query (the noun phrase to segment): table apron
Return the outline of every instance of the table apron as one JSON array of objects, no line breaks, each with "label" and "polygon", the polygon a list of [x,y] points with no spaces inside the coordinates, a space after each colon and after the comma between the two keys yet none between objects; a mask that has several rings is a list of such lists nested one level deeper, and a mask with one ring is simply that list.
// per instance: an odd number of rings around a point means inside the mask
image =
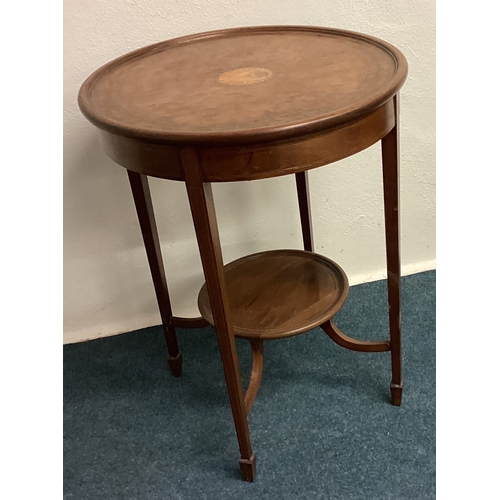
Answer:
[{"label": "table apron", "polygon": [[303,171],[329,164],[355,154],[371,146],[388,134],[395,124],[394,104],[392,98],[369,114],[338,128],[316,135],[285,142],[238,146],[200,147],[149,142],[138,139],[118,135],[102,130],[100,132],[104,149],[108,156],[123,167],[138,173],[150,176],[174,180],[185,180],[185,175],[181,151],[187,148],[195,151],[198,161],[198,166],[203,182],[227,182],[260,179],[280,176]]}]

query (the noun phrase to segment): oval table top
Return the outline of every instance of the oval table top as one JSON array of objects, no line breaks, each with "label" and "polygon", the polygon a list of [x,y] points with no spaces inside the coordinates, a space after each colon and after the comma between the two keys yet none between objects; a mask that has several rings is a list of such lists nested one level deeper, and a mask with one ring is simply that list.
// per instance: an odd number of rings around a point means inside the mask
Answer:
[{"label": "oval table top", "polygon": [[390,44],[370,36],[336,29],[298,26],[265,26],[214,31],[170,40],[143,48],[121,57],[101,67],[84,82],[79,93],[79,106],[86,117],[99,128],[118,135],[171,144],[233,144],[256,143],[263,140],[287,139],[334,128],[373,111],[393,96],[403,84],[407,73],[407,63],[401,52]]}]

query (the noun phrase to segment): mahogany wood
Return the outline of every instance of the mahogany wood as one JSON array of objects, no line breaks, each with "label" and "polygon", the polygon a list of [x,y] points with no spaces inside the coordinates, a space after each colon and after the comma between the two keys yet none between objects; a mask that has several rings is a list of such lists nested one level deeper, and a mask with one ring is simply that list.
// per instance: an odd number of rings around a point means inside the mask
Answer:
[{"label": "mahogany wood", "polygon": [[172,374],[178,378],[182,373],[182,355],[179,350],[175,331],[172,321],[172,312],[163,262],[150,191],[147,177],[128,170],[129,179],[135,204],[143,239],[151,272],[160,313],[169,356],[168,361]]},{"label": "mahogany wood", "polygon": [[146,175],[174,180],[184,180],[184,174],[182,170],[180,152],[179,148],[164,144],[148,142],[129,137],[121,136],[101,130],[101,142],[107,155],[117,163],[132,171]]},{"label": "mahogany wood", "polygon": [[240,459],[239,462],[241,473],[244,480],[252,483],[256,476],[256,470],[257,462],[255,453],[253,453],[249,459]]},{"label": "mahogany wood", "polygon": [[314,252],[313,232],[312,227],[312,220],[310,204],[308,177],[308,173],[306,172],[300,172],[295,174],[298,197],[302,233],[304,250]]},{"label": "mahogany wood", "polygon": [[[231,29],[192,35],[151,45],[117,58],[96,71],[84,82],[79,94],[79,104],[86,117],[98,127],[118,135],[184,146],[254,144],[275,140],[295,138],[336,128],[368,114],[389,100],[403,84],[407,71],[406,59],[398,49],[384,41],[370,36],[338,29],[303,26],[263,26]],[[228,80],[227,73],[240,71],[240,82]]]},{"label": "mahogany wood", "polygon": [[[382,139],[394,126],[394,108],[390,100],[372,112],[338,128],[287,140],[253,144],[201,147],[196,149],[202,170],[203,180],[207,182],[225,182],[260,179],[290,174],[326,165],[360,152]],[[185,180],[181,165],[181,148],[175,145],[151,142],[101,131],[101,141],[107,154],[115,161],[128,169],[145,175],[175,180]]]},{"label": "mahogany wood", "polygon": [[[273,250],[246,256],[230,263],[224,267],[234,332],[236,336],[251,339],[269,340],[287,337],[308,331],[330,319],[342,306],[348,294],[348,280],[344,272],[336,263],[318,254],[299,250]],[[206,282],[200,291],[198,299],[198,306],[203,317],[211,324],[215,322]]]},{"label": "mahogany wood", "polygon": [[331,130],[320,135],[307,136],[301,140],[295,139],[291,142],[268,143],[249,146],[199,148],[199,155],[205,181],[218,182],[252,180],[291,174],[329,164],[352,155],[369,147],[374,144],[387,134],[394,127],[394,110],[392,105],[384,104],[371,113],[345,125],[339,129]]},{"label": "mahogany wood", "polygon": [[203,317],[191,318],[179,317],[173,316],[171,322],[174,327],[183,328],[202,328],[208,325],[208,323]]},{"label": "mahogany wood", "polygon": [[365,341],[354,339],[344,334],[332,320],[330,320],[320,325],[321,327],[330,338],[339,345],[350,350],[362,352],[383,352],[391,350],[389,341]]},{"label": "mahogany wood", "polygon": [[243,478],[247,481],[253,481],[255,476],[255,455],[252,450],[247,415],[247,410],[244,399],[239,363],[230,313],[231,315],[223,268],[223,263],[211,185],[202,182],[201,176],[194,151],[185,148],[182,153],[184,171],[187,172],[186,179],[186,186],[203,268],[207,285],[207,290],[210,303],[226,380],[241,456],[240,468]]},{"label": "mahogany wood", "polygon": [[392,403],[398,407],[401,403],[403,387],[402,370],[401,335],[401,302],[400,293],[401,271],[399,240],[400,240],[399,231],[400,220],[399,215],[399,130],[398,126],[399,108],[399,98],[396,94],[392,100],[395,111],[396,123],[391,132],[382,139],[382,153],[384,196],[385,228],[389,314],[391,346],[392,376],[391,387]]},{"label": "mahogany wood", "polygon": [[260,386],[263,370],[263,362],[264,350],[263,341],[252,339],[250,342],[252,349],[252,356],[253,358],[251,375],[248,387],[244,397],[247,414],[249,414]]},{"label": "mahogany wood", "polygon": [[[400,405],[402,396],[399,225],[398,93],[407,76],[407,63],[401,52],[390,44],[370,36],[329,28],[294,26],[262,26],[203,33],[158,43],[122,56],[94,72],[81,87],[77,101],[83,113],[99,130],[106,154],[128,170],[163,323],[173,374],[179,374],[182,358],[176,343],[174,326],[195,327],[210,323],[215,325],[241,455],[240,468],[244,479],[252,482],[256,473],[256,458],[251,446],[247,416],[260,384],[263,364],[263,339],[286,337],[320,325],[334,341],[350,349],[365,351],[391,350],[392,370],[391,389],[393,404]],[[362,342],[344,335],[331,320],[347,295],[347,278],[337,265],[313,253],[313,234],[306,171],[345,158],[374,144],[382,139],[382,153],[390,331],[390,342]],[[305,252],[283,251],[271,266],[266,260],[278,255],[268,252],[240,259],[224,267],[210,183],[261,179],[295,173]],[[172,314],[146,175],[185,182],[206,281],[198,299],[203,318],[178,318]],[[245,396],[243,390],[234,335],[251,339],[253,356],[252,376]],[[252,266],[252,258],[263,266]]]}]

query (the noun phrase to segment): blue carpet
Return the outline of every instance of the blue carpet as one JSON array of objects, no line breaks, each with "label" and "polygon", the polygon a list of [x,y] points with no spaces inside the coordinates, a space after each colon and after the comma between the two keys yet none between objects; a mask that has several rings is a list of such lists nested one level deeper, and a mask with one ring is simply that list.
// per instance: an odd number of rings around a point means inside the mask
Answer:
[{"label": "blue carpet", "polygon": [[[184,374],[179,380],[171,376],[167,367],[164,340],[159,326],[108,338],[64,346],[64,498],[81,500],[174,499],[384,499],[435,499],[435,270],[402,278],[404,389],[402,407],[390,405],[390,353],[355,353],[337,346],[319,329],[296,337],[265,343],[265,363],[262,384],[249,418],[254,451],[257,455],[258,473],[255,483],[245,483],[240,477],[238,448],[214,330],[210,327],[197,330],[178,330],[184,361]],[[346,334],[363,339],[387,338],[388,325],[385,280],[351,287],[346,304],[336,317],[337,324]],[[251,352],[247,341],[238,340],[244,381],[250,373]]]}]

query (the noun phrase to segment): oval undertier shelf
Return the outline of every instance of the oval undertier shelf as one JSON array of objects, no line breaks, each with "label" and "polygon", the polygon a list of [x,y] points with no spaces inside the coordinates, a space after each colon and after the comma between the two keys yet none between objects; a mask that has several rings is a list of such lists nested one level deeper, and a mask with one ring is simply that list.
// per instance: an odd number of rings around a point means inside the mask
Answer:
[{"label": "oval undertier shelf", "polygon": [[[343,270],[333,261],[315,253],[297,250],[273,250],[250,255],[234,261],[224,266],[225,275],[232,321],[235,335],[239,337],[264,340],[282,338],[300,334],[318,326],[332,318],[344,303],[348,293],[348,279]],[[205,283],[199,293],[198,304],[202,317],[214,326],[206,285]]]}]

